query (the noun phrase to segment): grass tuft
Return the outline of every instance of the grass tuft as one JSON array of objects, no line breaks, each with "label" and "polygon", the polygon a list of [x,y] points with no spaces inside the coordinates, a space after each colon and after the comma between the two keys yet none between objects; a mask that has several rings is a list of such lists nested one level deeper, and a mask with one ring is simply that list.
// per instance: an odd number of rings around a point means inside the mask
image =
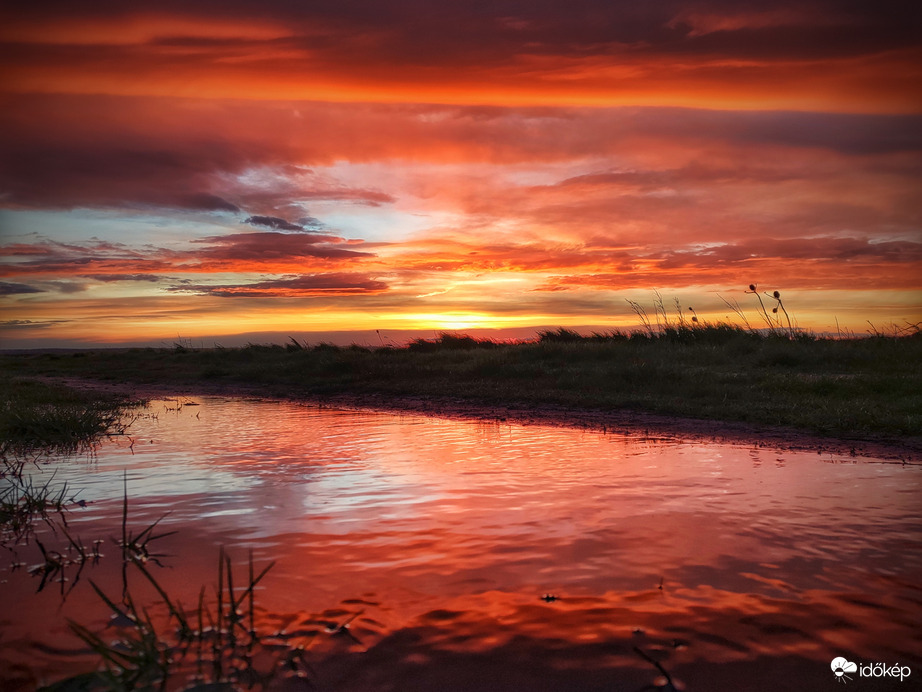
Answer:
[{"label": "grass tuft", "polygon": [[[86,448],[105,435],[122,435],[132,419],[128,412],[130,407],[141,402],[129,402],[125,398],[91,393],[21,378],[12,378],[0,395],[0,435],[5,451],[27,452],[32,451],[71,453]],[[85,358],[90,358],[93,354],[86,354]]]},{"label": "grass tuft", "polygon": [[266,689],[281,671],[280,660],[270,670],[258,670],[254,660],[262,640],[255,621],[255,589],[275,563],[271,563],[256,574],[251,551],[245,580],[235,590],[233,564],[230,556],[221,549],[218,558],[218,580],[214,601],[208,602],[205,587],[200,590],[196,609],[188,611],[166,591],[150,571],[145,561],[131,554],[128,559],[133,570],[152,586],[167,614],[165,621],[151,617],[151,605],[141,605],[131,587],[126,585],[119,600],[109,596],[94,582],[89,582],[97,595],[106,605],[119,626],[114,641],[109,633],[105,637],[74,621],[68,623],[73,633],[100,657],[100,669],[93,673],[85,673],[57,682],[45,690],[88,689],[130,690],[135,689],[165,690],[176,677],[186,676],[188,683],[183,689],[241,689],[241,685]]}]

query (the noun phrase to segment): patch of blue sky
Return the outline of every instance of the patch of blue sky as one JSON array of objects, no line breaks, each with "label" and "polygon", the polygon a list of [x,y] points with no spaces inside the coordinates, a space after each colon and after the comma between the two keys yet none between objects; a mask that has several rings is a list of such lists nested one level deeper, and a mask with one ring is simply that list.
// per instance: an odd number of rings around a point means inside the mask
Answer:
[{"label": "patch of blue sky", "polygon": [[31,210],[0,210],[0,233],[3,243],[26,243],[49,239],[57,242],[80,244],[94,239],[133,246],[154,245],[160,247],[169,247],[198,238],[225,234],[231,231],[246,230],[239,215],[178,210],[166,210],[156,211],[75,209],[63,211]]},{"label": "patch of blue sky", "polygon": [[340,201],[319,202],[314,201],[311,205],[312,213],[324,222],[331,232],[346,238],[363,240],[367,242],[397,242],[431,228],[444,225],[455,218],[454,214],[435,211],[416,212],[380,206],[376,207],[344,203]]}]

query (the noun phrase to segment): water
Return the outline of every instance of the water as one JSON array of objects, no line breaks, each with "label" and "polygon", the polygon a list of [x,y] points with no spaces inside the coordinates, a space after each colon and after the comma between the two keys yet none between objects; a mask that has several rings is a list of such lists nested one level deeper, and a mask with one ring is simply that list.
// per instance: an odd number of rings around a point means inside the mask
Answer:
[{"label": "water", "polygon": [[[313,688],[336,690],[653,690],[667,679],[644,655],[658,662],[678,687],[690,690],[795,690],[832,688],[837,679],[829,666],[832,658],[910,666],[909,679],[862,677],[860,690],[913,689],[922,679],[921,467],[868,459],[624,435],[533,425],[448,420],[415,415],[339,411],[286,403],[204,397],[194,407],[156,401],[125,438],[102,443],[95,456],[58,461],[33,473],[65,482],[87,503],[68,512],[69,531],[86,542],[101,538],[102,559],[35,593],[41,580],[11,562],[37,562],[34,544],[2,558],[0,688],[28,689],[95,666],[96,658],[68,631],[67,618],[104,633],[110,613],[88,583],[119,595],[119,548],[124,483],[128,487],[130,527],[137,532],[162,517],[156,531],[178,532],[150,543],[162,566],[149,562],[151,572],[171,596],[193,605],[203,584],[213,593],[221,545],[244,573],[249,550],[257,569],[276,561],[257,591],[259,627],[290,647],[307,641]],[[348,632],[331,630],[348,620]]]}]

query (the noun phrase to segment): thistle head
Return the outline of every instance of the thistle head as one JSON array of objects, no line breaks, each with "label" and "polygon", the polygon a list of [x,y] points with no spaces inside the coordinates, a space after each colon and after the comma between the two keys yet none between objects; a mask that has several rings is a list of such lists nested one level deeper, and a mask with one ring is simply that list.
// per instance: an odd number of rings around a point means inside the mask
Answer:
[{"label": "thistle head", "polygon": [[776,290],[773,293],[773,297],[776,299],[780,300],[780,292]]},{"label": "thistle head", "polygon": [[776,308],[775,306],[772,310],[773,313],[777,314],[778,310],[777,306]]},{"label": "thistle head", "polygon": [[756,289],[756,285],[754,284],[750,284],[749,286],[749,290],[751,291],[755,291]]}]

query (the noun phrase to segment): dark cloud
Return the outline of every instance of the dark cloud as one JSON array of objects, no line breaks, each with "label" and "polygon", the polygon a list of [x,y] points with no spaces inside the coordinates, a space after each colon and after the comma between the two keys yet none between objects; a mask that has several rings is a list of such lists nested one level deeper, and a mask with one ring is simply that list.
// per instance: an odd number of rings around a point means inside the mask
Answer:
[{"label": "dark cloud", "polygon": [[[199,23],[198,31],[165,29],[147,45],[244,52],[248,45],[261,42],[248,34],[247,27],[265,25],[280,27],[276,35],[262,40],[286,51],[307,46],[331,64],[379,64],[387,68],[411,65],[467,66],[510,59],[524,51],[567,56],[631,49],[653,52],[676,50],[732,56],[828,55],[846,52],[875,51],[918,43],[919,4],[905,0],[871,3],[860,0],[806,0],[796,3],[780,0],[752,3],[724,0],[573,0],[565,4],[519,0],[433,4],[430,0],[334,0],[300,3],[279,0],[265,3],[237,2],[158,2],[158,14],[185,19],[187,24]],[[138,9],[112,1],[78,4],[41,2],[18,6],[8,20],[45,22],[49,16],[66,20],[130,21]],[[239,23],[237,37],[218,36],[207,28],[220,21]]]},{"label": "dark cloud", "polygon": [[60,244],[53,244],[47,243],[16,243],[2,246],[3,255],[7,257],[17,257],[24,256],[28,257],[41,256],[49,256],[58,254],[59,250]]},{"label": "dark cloud", "polygon": [[95,274],[83,275],[80,277],[102,282],[150,282],[155,283],[164,280],[166,277],[154,274],[126,274]]},{"label": "dark cloud", "polygon": [[729,243],[710,248],[695,250],[681,250],[649,254],[645,257],[663,260],[662,267],[667,268],[693,265],[716,266],[727,263],[743,263],[753,259],[830,260],[843,263],[843,270],[848,263],[857,261],[902,264],[922,262],[922,242],[902,241],[882,241],[854,238],[821,237],[817,238],[763,238]]},{"label": "dark cloud", "polygon": [[14,244],[0,248],[3,254],[25,258],[17,262],[4,265],[1,272],[8,276],[32,274],[74,274],[97,281],[144,281],[155,282],[163,280],[162,272],[222,271],[253,271],[266,269],[266,265],[306,265],[313,261],[326,263],[374,257],[373,253],[346,248],[357,244],[339,237],[325,234],[266,231],[204,237],[190,241],[200,247],[194,250],[177,250],[151,246],[143,249],[135,249],[123,244],[92,241],[83,244],[46,241],[28,244]]},{"label": "dark cloud", "polygon": [[201,284],[185,284],[172,287],[168,290],[175,292],[190,293],[223,297],[299,297],[330,294],[351,295],[366,293],[377,293],[387,290],[388,286],[385,282],[361,274],[349,273],[331,273],[327,274],[315,274],[281,278],[251,283],[215,285]]},{"label": "dark cloud", "polygon": [[[292,116],[295,107],[310,109],[312,105],[218,103],[107,96],[17,96],[15,107],[0,108],[0,192],[4,193],[2,205],[62,209],[78,207],[115,208],[162,208],[235,213],[246,207],[257,219],[263,212],[292,206],[293,200],[346,201],[375,207],[395,201],[392,196],[378,190],[352,187],[299,166],[313,149],[323,161],[338,155],[333,140],[350,136],[351,125],[341,132],[335,121],[343,121],[341,112],[321,112],[313,127],[324,130],[329,143],[320,148],[302,143],[306,122]],[[257,180],[251,183],[240,176],[266,170],[274,183]]]},{"label": "dark cloud", "polygon": [[306,216],[299,219],[297,223],[304,227],[309,228],[313,230],[319,230],[326,228],[326,224],[314,217],[310,216]]},{"label": "dark cloud", "polygon": [[796,148],[804,147],[828,149],[848,154],[884,154],[893,152],[922,150],[922,115],[899,115],[765,111],[738,111],[674,108],[622,108],[588,113],[578,116],[602,143],[602,148],[609,151],[608,142],[613,144],[636,137],[653,137],[667,141],[684,141],[770,144]]},{"label": "dark cloud", "polygon": [[96,274],[147,274],[171,266],[169,262],[156,256],[156,252],[134,249],[124,244],[93,240],[82,243],[66,243],[48,240],[31,243],[18,243],[0,247],[0,252],[9,257],[25,258],[0,266],[0,273],[8,275],[37,274],[71,274],[75,273]]},{"label": "dark cloud", "polygon": [[[922,115],[877,115],[781,112],[758,112],[731,118],[724,114],[715,116],[727,138],[760,143],[778,144],[793,147],[823,148],[848,154],[867,155],[908,151],[917,152],[922,150]],[[708,114],[701,114],[704,119]]]},{"label": "dark cloud", "polygon": [[70,294],[81,293],[87,290],[88,286],[85,282],[81,282],[61,280],[55,281],[46,281],[42,282],[42,285],[47,287],[51,290],[64,294]]},{"label": "dark cloud", "polygon": [[183,200],[184,204],[180,204],[181,208],[198,209],[206,211],[226,211],[235,213],[240,211],[239,207],[232,203],[216,195],[203,193],[188,196]]},{"label": "dark cloud", "polygon": [[303,226],[292,223],[282,218],[266,216],[251,216],[243,222],[253,225],[269,227],[278,230],[282,230],[299,231],[303,230]]},{"label": "dark cloud", "polygon": [[195,257],[202,260],[247,261],[295,260],[302,258],[347,259],[374,256],[370,253],[332,246],[343,242],[344,239],[326,235],[305,233],[286,233],[274,232],[239,233],[225,236],[211,236],[193,241],[208,246],[195,253]]},{"label": "dark cloud", "polygon": [[4,282],[0,282],[0,295],[11,295],[26,294],[41,293],[45,290],[24,284]]},{"label": "dark cloud", "polygon": [[17,320],[19,319],[0,322],[0,328],[7,329],[21,329],[46,328],[58,324],[66,323],[68,320],[49,320],[45,321],[23,320]]}]

